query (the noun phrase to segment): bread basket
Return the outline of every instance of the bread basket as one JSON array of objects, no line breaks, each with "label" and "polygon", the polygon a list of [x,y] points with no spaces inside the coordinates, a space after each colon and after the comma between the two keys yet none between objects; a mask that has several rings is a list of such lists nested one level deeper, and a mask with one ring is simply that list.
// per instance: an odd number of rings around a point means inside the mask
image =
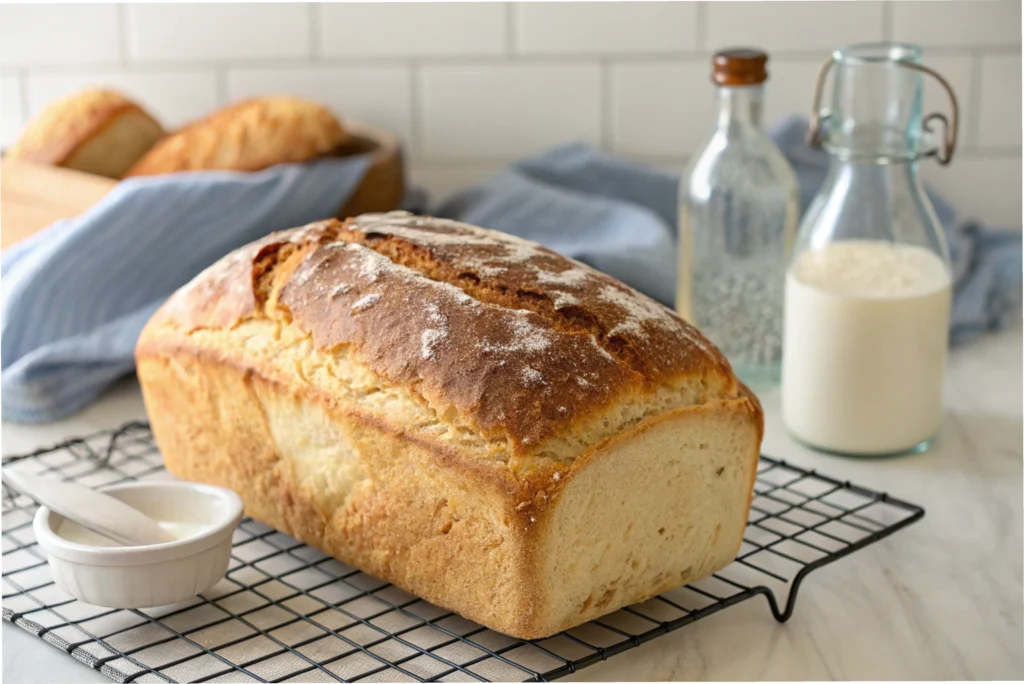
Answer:
[{"label": "bread basket", "polygon": [[364,213],[389,211],[398,208],[404,195],[404,166],[401,146],[397,138],[389,132],[358,122],[346,119],[344,125],[350,136],[349,141],[337,151],[338,156],[347,156],[355,154],[370,154],[371,164],[363,180],[339,211],[338,218],[346,218]]}]

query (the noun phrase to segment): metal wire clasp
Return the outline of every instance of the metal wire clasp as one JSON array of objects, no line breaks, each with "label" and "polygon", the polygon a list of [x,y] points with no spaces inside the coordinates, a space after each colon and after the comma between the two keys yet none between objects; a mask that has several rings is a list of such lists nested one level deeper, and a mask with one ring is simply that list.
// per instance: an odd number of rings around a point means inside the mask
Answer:
[{"label": "metal wire clasp", "polygon": [[[898,61],[898,65],[921,72],[934,78],[942,85],[949,97],[951,110],[950,116],[937,112],[933,112],[924,117],[922,124],[923,129],[930,133],[934,132],[931,125],[933,121],[941,121],[943,125],[943,145],[936,153],[936,158],[941,165],[948,165],[953,157],[958,141],[959,113],[958,100],[952,87],[942,75],[927,66],[905,61]],[[822,92],[829,72],[836,62],[835,57],[829,57],[820,69],[816,80],[809,125],[806,141],[809,146],[816,149],[820,148],[822,143],[822,123],[828,116],[828,112],[821,109]]]}]

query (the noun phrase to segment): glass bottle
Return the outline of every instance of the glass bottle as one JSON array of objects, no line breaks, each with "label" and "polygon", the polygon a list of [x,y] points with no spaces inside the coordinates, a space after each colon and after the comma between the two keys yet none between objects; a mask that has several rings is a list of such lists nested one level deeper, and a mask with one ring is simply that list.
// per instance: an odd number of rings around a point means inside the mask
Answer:
[{"label": "glass bottle", "polygon": [[718,115],[716,129],[683,175],[679,198],[680,249],[677,306],[680,315],[700,328],[726,354],[737,376],[757,391],[778,383],[781,354],[784,269],[799,213],[799,189],[794,171],[762,127],[763,85],[767,78],[767,54],[754,49],[728,49],[713,56],[713,82],[717,85]]},{"label": "glass bottle", "polygon": [[[861,456],[888,455],[925,450],[938,431],[942,414],[942,387],[946,359],[952,283],[949,255],[944,235],[918,176],[918,163],[923,157],[936,156],[942,165],[948,163],[956,146],[957,100],[945,79],[921,64],[921,48],[899,44],[864,44],[837,50],[822,68],[817,85],[808,142],[827,150],[831,162],[825,179],[802,220],[786,278],[782,407],[783,423],[796,439],[822,451]],[[922,118],[923,79],[925,74],[936,77],[947,90],[952,104],[951,120],[938,113]],[[834,77],[830,110],[819,111],[821,93],[830,71]],[[945,138],[941,146],[933,143],[930,131],[933,121],[943,121]]]}]

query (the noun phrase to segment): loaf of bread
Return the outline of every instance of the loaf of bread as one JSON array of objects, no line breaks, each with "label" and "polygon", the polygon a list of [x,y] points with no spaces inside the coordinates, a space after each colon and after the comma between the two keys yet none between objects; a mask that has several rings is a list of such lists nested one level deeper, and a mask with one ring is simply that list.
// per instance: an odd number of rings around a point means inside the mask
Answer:
[{"label": "loaf of bread", "polygon": [[155,146],[128,172],[127,176],[143,176],[185,171],[214,170],[257,171],[280,163],[302,163],[330,154],[347,140],[347,135],[339,122],[328,109],[317,103],[291,96],[269,96],[249,99],[220,110],[166,137]]},{"label": "loaf of bread", "polygon": [[9,159],[59,166],[112,178],[119,178],[165,134],[158,122],[138,105],[117,92],[101,89],[87,89],[51,103],[34,119],[26,127],[7,153]]},{"label": "loaf of bread", "polygon": [[171,297],[146,326],[136,349],[137,368],[154,434],[169,470],[182,478],[226,486],[241,494],[248,514],[342,561],[495,630],[520,638],[541,638],[707,575],[732,561],[740,546],[750,504],[764,421],[759,403],[735,378],[725,358],[699,332],[663,306],[604,274],[528,241],[461,223],[396,212],[321,222],[270,235],[225,257]]}]

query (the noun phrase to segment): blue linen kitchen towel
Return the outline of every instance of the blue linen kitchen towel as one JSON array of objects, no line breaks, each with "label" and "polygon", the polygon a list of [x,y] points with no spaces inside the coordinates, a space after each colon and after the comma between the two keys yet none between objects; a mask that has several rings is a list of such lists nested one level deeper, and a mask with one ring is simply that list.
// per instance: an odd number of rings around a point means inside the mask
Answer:
[{"label": "blue linen kitchen towel", "polygon": [[[88,214],[52,227],[2,253],[2,400],[5,420],[37,422],[58,419],[85,405],[117,378],[133,370],[133,346],[146,320],[168,295],[226,252],[266,233],[332,215],[366,172],[366,160],[352,159],[309,166],[279,167],[255,174],[202,173],[125,181]],[[675,236],[678,176],[601,154],[583,145],[568,145],[520,162],[480,185],[461,191],[433,208],[433,213],[529,238],[604,271],[668,305],[673,305],[677,262]],[[929,193],[950,241],[956,280],[950,337],[955,344],[1002,325],[1015,305],[1022,272],[1021,234],[959,223],[954,210],[939,195]],[[803,141],[807,121],[795,117],[779,126],[772,135],[798,173],[805,208],[823,180],[828,161],[825,153],[807,148]],[[424,212],[427,200],[420,194],[407,208]]]},{"label": "blue linen kitchen towel", "polygon": [[118,378],[133,371],[133,347],[147,319],[170,294],[229,251],[273,231],[307,223],[336,213],[364,176],[371,160],[362,155],[340,159],[325,159],[306,165],[280,165],[257,173],[201,172],[134,178],[121,182],[93,208],[75,219],[60,222],[3,251],[0,255],[2,278],[0,341],[3,419],[17,422],[44,422],[59,419],[83,407]]}]

